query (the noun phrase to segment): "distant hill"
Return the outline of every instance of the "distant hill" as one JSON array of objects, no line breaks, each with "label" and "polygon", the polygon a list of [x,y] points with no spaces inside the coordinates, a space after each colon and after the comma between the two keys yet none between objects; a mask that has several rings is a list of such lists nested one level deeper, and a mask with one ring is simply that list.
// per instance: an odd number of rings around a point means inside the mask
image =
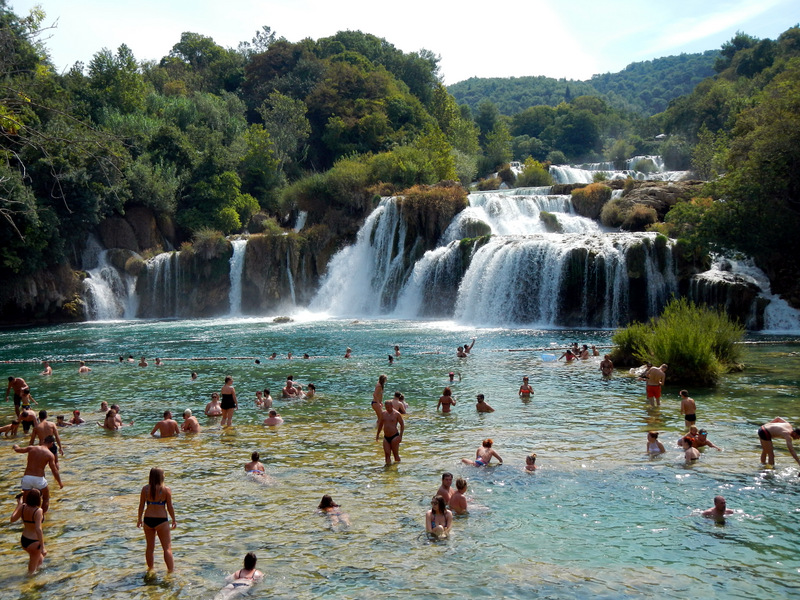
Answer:
[{"label": "distant hill", "polygon": [[670,100],[691,92],[700,81],[715,74],[712,66],[720,53],[716,50],[710,50],[703,53],[683,54],[630,64],[620,72],[595,75],[588,81],[557,79],[541,76],[498,78],[473,78],[448,86],[448,90],[460,104],[467,104],[474,112],[481,100],[487,99],[496,104],[501,114],[513,115],[531,106],[543,104],[553,106],[581,95],[603,96],[613,107],[634,111],[646,116],[656,114],[665,110]]}]

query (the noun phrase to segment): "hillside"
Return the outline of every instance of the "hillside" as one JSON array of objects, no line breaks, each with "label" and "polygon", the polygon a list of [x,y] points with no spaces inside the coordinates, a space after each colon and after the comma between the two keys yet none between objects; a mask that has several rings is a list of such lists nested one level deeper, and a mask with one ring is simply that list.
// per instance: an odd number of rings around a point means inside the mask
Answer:
[{"label": "hillside", "polygon": [[513,115],[531,106],[542,105],[556,106],[561,102],[582,95],[603,96],[612,107],[633,111],[648,116],[664,111],[671,99],[690,93],[701,80],[714,74],[713,65],[719,54],[719,50],[710,50],[703,53],[683,54],[630,64],[620,72],[595,75],[588,81],[557,79],[541,76],[498,78],[473,78],[448,86],[448,90],[460,104],[466,104],[475,112],[480,101],[486,99],[494,103],[502,114]]}]

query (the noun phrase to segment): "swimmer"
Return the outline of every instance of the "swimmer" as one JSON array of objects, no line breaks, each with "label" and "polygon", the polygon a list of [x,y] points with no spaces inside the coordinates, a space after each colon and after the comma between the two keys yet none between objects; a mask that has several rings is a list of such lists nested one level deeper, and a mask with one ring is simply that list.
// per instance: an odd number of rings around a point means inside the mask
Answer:
[{"label": "swimmer", "polygon": [[69,423],[72,425],[78,425],[83,424],[86,422],[85,421],[81,416],[80,410],[75,409],[77,410],[73,410],[73,416],[70,420]]},{"label": "swimmer", "polygon": [[308,399],[314,398],[316,393],[316,389],[315,384],[311,383],[310,382],[307,386],[307,390],[305,393],[305,398]]},{"label": "swimmer", "polygon": [[268,409],[272,407],[273,403],[273,399],[270,394],[270,390],[268,388],[264,388],[262,395],[262,408]]},{"label": "swimmer", "polygon": [[[159,468],[151,468],[149,475],[149,483],[142,488],[138,510],[137,527],[143,528],[146,540],[146,562],[148,571],[154,569],[154,557],[155,539],[158,535],[162,548],[165,563],[170,574],[174,569],[174,564],[171,546],[171,538],[170,529],[175,529],[177,524],[173,507],[171,491],[169,487],[164,486],[164,471]],[[167,516],[168,512],[171,519],[171,526]]]},{"label": "swimmer", "polygon": [[287,379],[286,383],[282,391],[282,398],[297,398],[299,395],[294,383],[291,379]]},{"label": "swimmer", "polygon": [[[63,457],[64,453],[58,430],[57,424],[47,421],[48,413],[44,410],[39,410],[39,423],[34,427],[30,438],[29,445],[33,445],[38,437],[38,444],[47,446],[56,457],[56,464],[58,464],[58,460],[57,456],[59,452]],[[55,443],[45,445],[45,441],[49,436],[53,437]]]},{"label": "swimmer", "polygon": [[472,344],[466,344],[463,346],[464,354],[469,355],[476,342],[476,338],[474,337],[472,338],[471,339]]},{"label": "swimmer", "polygon": [[453,480],[453,475],[449,472],[444,472],[441,477],[441,487],[437,490],[436,495],[440,496],[445,499],[445,503],[449,504],[451,495],[452,495],[451,487]]},{"label": "swimmer", "polygon": [[29,387],[23,378],[10,376],[9,375],[7,388],[5,396],[5,401],[9,401],[9,393],[13,390],[14,394],[13,399],[16,416],[19,417],[23,390],[29,389]]},{"label": "swimmer", "polygon": [[270,426],[276,426],[282,424],[284,421],[280,416],[275,410],[269,410],[269,416],[264,420],[263,424]]},{"label": "swimmer", "polygon": [[42,512],[47,513],[49,506],[49,500],[50,496],[48,483],[45,477],[45,467],[49,467],[52,474],[60,488],[64,488],[54,454],[45,446],[29,446],[22,448],[15,444],[12,448],[14,452],[28,454],[26,466],[21,482],[21,487],[23,494],[23,501],[25,501],[30,490],[36,489],[41,493],[42,505]]},{"label": "swimmer", "polygon": [[665,452],[665,447],[658,439],[659,431],[648,431],[647,437],[646,452],[651,455],[660,454]]},{"label": "swimmer", "polygon": [[101,401],[100,408],[99,407],[100,412],[104,413],[104,414],[108,412],[109,408],[109,404],[105,401]]},{"label": "swimmer", "polygon": [[192,415],[192,411],[190,409],[186,409],[183,414],[184,420],[181,426],[181,430],[188,433],[194,433],[196,434],[201,432],[201,427],[198,422],[197,418]]},{"label": "swimmer", "polygon": [[442,410],[442,414],[449,414],[451,411],[451,406],[456,406],[456,399],[452,395],[452,391],[449,387],[445,387],[442,395],[439,399],[436,410],[438,411],[441,406]]},{"label": "swimmer", "polygon": [[260,409],[263,405],[263,392],[259,390],[257,392],[256,390],[255,406]]},{"label": "swimmer", "polygon": [[0,427],[0,433],[4,435],[5,438],[12,437],[16,437],[20,421],[16,420],[12,420],[11,423]]},{"label": "swimmer", "polygon": [[661,402],[661,398],[662,388],[665,382],[665,375],[668,365],[663,363],[660,367],[656,367],[652,366],[646,370],[642,377],[646,380],[646,391],[647,399],[652,406],[660,406]]},{"label": "swimmer", "polygon": [[244,567],[238,571],[227,576],[225,580],[227,585],[216,594],[214,600],[229,600],[249,592],[253,585],[263,579],[263,573],[256,569],[257,558],[254,552],[248,552],[244,558]]},{"label": "swimmer", "polygon": [[90,373],[92,369],[87,366],[86,367],[85,361],[81,361],[80,360],[78,373],[81,374],[85,374]]},{"label": "swimmer", "polygon": [[103,428],[113,431],[119,430],[120,426],[116,419],[117,415],[116,410],[112,409],[108,409],[105,416],[103,423],[98,422],[98,425]]},{"label": "swimmer", "polygon": [[352,357],[352,352],[351,348],[348,347],[344,356],[344,358],[348,359]]},{"label": "swimmer", "polygon": [[23,530],[20,542],[22,547],[29,555],[28,574],[32,575],[40,568],[47,553],[44,545],[42,525],[44,518],[44,511],[41,507],[41,493],[36,489],[31,489],[24,498],[19,494],[16,499],[17,503],[9,521],[13,523],[21,518],[23,522]]},{"label": "swimmer", "polygon": [[578,356],[581,360],[586,360],[590,358],[590,355],[587,344],[583,344],[582,348],[579,353]]},{"label": "swimmer", "polygon": [[464,358],[468,357],[468,354],[464,351],[464,347],[462,346],[458,346],[457,351],[457,357],[460,358]]},{"label": "swimmer", "polygon": [[718,523],[725,523],[725,516],[735,513],[733,510],[726,507],[726,501],[724,497],[719,495],[714,498],[714,506],[702,512],[701,515],[706,518],[714,519]]},{"label": "swimmer", "polygon": [[699,449],[704,446],[708,446],[714,448],[718,451],[723,450],[718,446],[717,446],[707,439],[707,431],[704,429],[699,429],[697,436],[693,438],[693,446]]},{"label": "swimmer", "polygon": [[569,348],[556,360],[560,361],[562,358],[566,358],[565,362],[568,363],[572,362],[576,357],[576,354],[571,350],[573,349]]},{"label": "swimmer", "polygon": [[221,416],[222,414],[222,408],[220,403],[219,394],[215,392],[211,396],[211,400],[206,406],[204,412],[206,416],[212,417]]},{"label": "swimmer", "polygon": [[348,515],[340,511],[340,506],[333,501],[331,496],[327,494],[324,494],[317,508],[323,514],[329,517],[330,521],[331,527],[335,528],[339,525],[350,527],[350,521]]},{"label": "swimmer", "polygon": [[384,433],[383,446],[385,457],[385,465],[391,465],[391,455],[393,454],[395,461],[399,463],[401,460],[399,454],[399,446],[402,441],[405,425],[402,415],[394,409],[391,399],[385,402],[385,411],[380,415],[376,437],[377,442],[382,429]]},{"label": "swimmer", "polygon": [[681,399],[680,411],[684,416],[685,422],[685,426],[687,430],[696,423],[696,405],[695,400],[690,397],[687,390],[682,390],[678,393]]},{"label": "swimmer", "polygon": [[251,455],[251,461],[244,464],[244,469],[247,474],[258,476],[262,476],[266,474],[265,467],[260,461],[260,456],[259,452],[254,451]]},{"label": "swimmer", "polygon": [[600,356],[600,352],[597,349],[595,345],[591,345],[592,356],[596,357]]},{"label": "swimmer", "polygon": [[456,481],[456,491],[452,494],[448,503],[452,512],[458,515],[462,515],[467,513],[467,499],[465,495],[467,488],[467,481],[460,477]]},{"label": "swimmer", "polygon": [[775,465],[773,438],[777,437],[782,438],[786,441],[787,447],[790,453],[800,466],[800,461],[791,441],[800,439],[800,428],[793,428],[790,423],[779,416],[758,428],[758,434],[762,448],[761,459],[762,464]]},{"label": "swimmer", "polygon": [[477,396],[476,411],[484,413],[494,412],[494,410],[491,406],[486,403],[484,398],[484,394],[478,394]]},{"label": "swimmer", "polygon": [[192,371],[190,376],[190,380],[192,381],[196,381],[198,377],[198,376],[197,372]]},{"label": "swimmer", "polygon": [[31,404],[34,404],[38,405],[38,402],[34,399],[30,393],[30,388],[26,388],[22,390],[21,402],[21,406],[22,410],[31,410]]},{"label": "swimmer", "polygon": [[43,371],[39,374],[42,376],[47,376],[52,375],[53,371],[48,361],[43,361],[42,366],[43,364]]},{"label": "swimmer", "polygon": [[276,359],[278,353],[274,352],[268,357],[269,360],[273,360]]},{"label": "swimmer", "polygon": [[444,538],[448,536],[451,528],[453,516],[451,511],[447,509],[444,499],[437,495],[431,501],[431,508],[426,514],[426,523],[425,521],[426,532],[440,539]]},{"label": "swimmer", "polygon": [[526,462],[525,471],[535,471],[537,467],[535,463],[537,457],[536,453],[532,453],[526,457]]},{"label": "swimmer", "polygon": [[534,393],[534,388],[530,385],[528,376],[524,376],[522,385],[520,386],[518,394],[521,399],[525,400],[529,400]]},{"label": "swimmer", "polygon": [[388,357],[388,364],[391,365],[393,364],[394,360],[394,359],[393,355],[389,354]]},{"label": "swimmer", "polygon": [[155,360],[155,366],[158,367],[162,366],[163,363],[162,363],[161,359],[157,357]]},{"label": "swimmer", "polygon": [[310,357],[308,353],[304,353],[303,355],[303,359],[310,359]]},{"label": "swimmer", "polygon": [[395,358],[399,358],[401,355],[400,349],[399,345],[395,345],[394,348],[394,354]]},{"label": "swimmer", "polygon": [[163,412],[163,420],[156,423],[151,432],[151,436],[155,437],[156,432],[159,432],[161,438],[173,437],[179,435],[180,431],[178,424],[175,420],[173,420],[171,411],[168,410]]},{"label": "swimmer", "polygon": [[147,367],[148,365],[148,363],[146,361],[145,356],[142,356],[140,361],[138,364],[139,367]]},{"label": "swimmer", "polygon": [[614,365],[610,358],[610,354],[606,354],[603,359],[600,363],[599,367],[603,378],[609,378],[613,375]]},{"label": "swimmer", "polygon": [[691,438],[687,437],[683,437],[681,441],[683,449],[686,450],[684,454],[686,463],[690,464],[696,461],[700,458],[700,454],[698,450],[693,447]]},{"label": "swimmer", "polygon": [[31,427],[35,427],[38,423],[38,421],[34,412],[28,408],[29,409],[22,409],[19,415],[18,419],[22,425],[23,429],[23,433],[27,434]]},{"label": "swimmer", "polygon": [[393,396],[392,401],[393,407],[401,414],[407,414],[408,410],[408,405],[405,401],[404,395],[400,392],[396,391]]},{"label": "swimmer", "polygon": [[380,422],[380,418],[383,411],[382,406],[384,388],[388,378],[384,373],[379,378],[373,392],[373,398],[371,404],[372,408],[376,414],[377,418],[376,426]]},{"label": "swimmer", "polygon": [[492,449],[493,443],[493,439],[487,439],[482,442],[482,446],[477,449],[476,454],[476,460],[462,459],[462,463],[477,467],[488,466],[492,458],[493,457],[498,459],[500,465],[504,464],[502,458]]},{"label": "swimmer", "polygon": [[222,415],[221,426],[232,425],[232,419],[234,411],[238,408],[238,404],[235,390],[233,386],[233,377],[229,375],[225,377],[224,384],[220,392]]}]

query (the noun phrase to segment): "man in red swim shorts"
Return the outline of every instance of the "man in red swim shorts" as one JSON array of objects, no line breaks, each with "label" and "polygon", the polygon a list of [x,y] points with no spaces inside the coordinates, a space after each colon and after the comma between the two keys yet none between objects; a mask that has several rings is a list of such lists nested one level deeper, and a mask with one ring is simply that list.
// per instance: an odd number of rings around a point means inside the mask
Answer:
[{"label": "man in red swim shorts", "polygon": [[644,376],[647,382],[646,389],[647,398],[652,406],[660,406],[661,394],[662,387],[665,381],[665,374],[668,364],[663,364],[659,367],[652,367],[646,372]]}]

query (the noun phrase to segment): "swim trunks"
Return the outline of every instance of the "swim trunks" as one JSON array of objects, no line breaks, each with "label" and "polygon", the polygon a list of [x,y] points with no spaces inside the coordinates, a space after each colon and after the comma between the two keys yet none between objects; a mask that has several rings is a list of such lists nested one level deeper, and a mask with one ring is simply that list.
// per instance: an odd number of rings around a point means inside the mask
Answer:
[{"label": "swim trunks", "polygon": [[696,422],[696,414],[686,414],[684,418],[685,418],[685,421],[690,422]]},{"label": "swim trunks", "polygon": [[649,383],[646,387],[646,393],[648,398],[652,398],[661,399],[661,385],[649,385]]},{"label": "swim trunks", "polygon": [[486,464],[481,458],[476,458],[475,462],[475,466],[486,466],[487,462]]},{"label": "swim trunks", "polygon": [[28,432],[33,424],[33,422],[31,421],[22,421],[23,430],[26,434]]},{"label": "swim trunks", "polygon": [[46,478],[37,476],[29,475],[23,475],[21,482],[21,489],[25,490],[29,490],[33,489],[42,490],[47,488],[48,484]]},{"label": "swim trunks", "polygon": [[758,430],[758,434],[759,438],[766,441],[770,441],[772,440],[772,436],[770,432],[766,430],[762,425]]},{"label": "swim trunks", "polygon": [[15,392],[13,396],[13,400],[15,408],[16,407],[20,407],[22,398]]}]

